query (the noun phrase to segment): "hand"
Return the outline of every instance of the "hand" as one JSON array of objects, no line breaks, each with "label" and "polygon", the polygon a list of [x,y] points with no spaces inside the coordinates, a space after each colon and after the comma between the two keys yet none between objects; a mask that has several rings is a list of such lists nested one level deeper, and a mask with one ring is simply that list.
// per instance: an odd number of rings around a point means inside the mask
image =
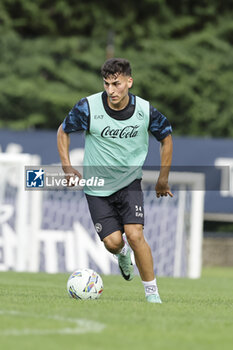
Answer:
[{"label": "hand", "polygon": [[168,182],[167,180],[163,180],[159,178],[156,184],[155,189],[157,198],[158,198],[169,195],[171,197],[173,197],[173,195],[168,184]]},{"label": "hand", "polygon": [[74,187],[77,180],[76,181],[77,176],[79,178],[78,182],[81,178],[82,180],[82,175],[74,168],[71,166],[62,166],[62,168],[65,174],[65,178],[67,179],[67,186],[69,187]]}]

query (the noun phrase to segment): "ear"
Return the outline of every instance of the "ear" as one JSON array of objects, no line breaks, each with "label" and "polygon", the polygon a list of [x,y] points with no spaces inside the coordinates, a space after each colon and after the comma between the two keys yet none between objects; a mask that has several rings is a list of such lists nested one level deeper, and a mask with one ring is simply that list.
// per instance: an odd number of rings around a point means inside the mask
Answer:
[{"label": "ear", "polygon": [[130,89],[132,87],[133,83],[133,79],[134,78],[130,77],[128,79],[128,88]]}]

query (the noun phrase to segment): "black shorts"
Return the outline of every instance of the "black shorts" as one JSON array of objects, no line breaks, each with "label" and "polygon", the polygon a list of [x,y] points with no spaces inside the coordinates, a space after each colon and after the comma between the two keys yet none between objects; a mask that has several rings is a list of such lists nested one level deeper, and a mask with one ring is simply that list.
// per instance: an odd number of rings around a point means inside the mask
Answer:
[{"label": "black shorts", "polygon": [[119,230],[123,233],[125,224],[140,224],[144,225],[144,215],[143,194],[141,188],[141,179],[135,179],[131,184],[124,188],[109,196],[103,197],[92,196],[87,194],[86,195],[87,200],[91,216],[96,230],[101,240],[112,233]]}]

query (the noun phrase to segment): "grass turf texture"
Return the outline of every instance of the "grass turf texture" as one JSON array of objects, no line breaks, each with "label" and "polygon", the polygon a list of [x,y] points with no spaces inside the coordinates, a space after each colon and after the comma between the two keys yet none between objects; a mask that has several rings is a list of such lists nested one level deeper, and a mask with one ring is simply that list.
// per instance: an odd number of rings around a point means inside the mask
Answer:
[{"label": "grass turf texture", "polygon": [[[56,350],[73,348],[82,350],[91,349],[117,350],[130,349],[134,350],[141,349],[177,349],[182,350],[203,349],[207,350],[232,349],[233,339],[233,268],[204,269],[202,278],[197,280],[162,278],[158,279],[163,304],[150,304],[145,301],[144,292],[139,276],[130,282],[126,282],[119,276],[103,276],[104,286],[104,292],[99,300],[80,301],[69,298],[66,291],[66,284],[69,274],[50,275],[41,273],[35,274],[8,272],[0,272],[0,348],[6,350],[25,350],[29,349],[38,350]],[[89,333],[79,334],[59,334],[59,330],[77,327],[70,319],[77,319],[97,322],[105,325],[105,328],[98,333],[94,332],[93,326],[88,324]],[[28,335],[13,335],[12,330],[19,333],[27,329]],[[34,330],[39,330],[40,334],[31,334]],[[58,330],[58,334],[52,333]]]}]

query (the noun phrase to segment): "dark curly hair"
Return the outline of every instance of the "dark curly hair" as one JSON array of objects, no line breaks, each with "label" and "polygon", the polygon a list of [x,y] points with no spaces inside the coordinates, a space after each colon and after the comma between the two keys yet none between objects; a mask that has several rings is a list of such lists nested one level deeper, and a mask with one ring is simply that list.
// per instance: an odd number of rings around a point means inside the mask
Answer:
[{"label": "dark curly hair", "polygon": [[103,77],[103,78],[107,78],[110,75],[122,74],[127,76],[131,76],[131,68],[130,63],[128,60],[121,58],[110,58],[104,63],[101,69],[101,73]]}]

